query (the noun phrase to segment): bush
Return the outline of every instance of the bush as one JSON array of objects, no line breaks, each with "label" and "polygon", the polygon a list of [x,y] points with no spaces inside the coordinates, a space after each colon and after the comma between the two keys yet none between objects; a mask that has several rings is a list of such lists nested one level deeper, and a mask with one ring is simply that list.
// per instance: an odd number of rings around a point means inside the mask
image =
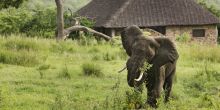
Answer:
[{"label": "bush", "polygon": [[144,105],[143,101],[144,103],[142,96],[140,92],[134,90],[132,91],[126,91],[126,104],[124,108],[125,109],[139,109],[143,107]]},{"label": "bush", "polygon": [[1,11],[0,12],[0,33],[2,34],[6,34],[19,33],[22,28],[26,25],[26,23],[32,19],[32,13],[29,11],[21,8],[17,9],[13,8],[8,8],[8,9]]},{"label": "bush", "polygon": [[186,43],[190,41],[190,37],[189,34],[185,33],[182,34],[177,36],[176,39],[178,42]]},{"label": "bush", "polygon": [[42,36],[46,38],[51,38],[55,36],[56,22],[56,12],[54,8],[48,8],[41,10],[43,9],[30,10],[23,8],[19,8],[17,9],[13,8],[9,8],[5,10],[0,12],[0,28],[1,26],[0,32],[1,34],[5,34],[22,33],[27,34],[25,35],[33,37],[36,36],[40,37]]},{"label": "bush", "polygon": [[90,19],[86,18],[87,17],[83,17],[80,19],[80,23],[83,27],[84,26],[92,28],[94,26],[95,22]]},{"label": "bush", "polygon": [[104,76],[104,75],[100,66],[96,64],[90,63],[84,63],[82,66],[83,74],[87,76],[93,76],[100,77]]},{"label": "bush", "polygon": [[23,27],[21,27],[21,31],[19,32],[24,33],[25,33],[29,36],[36,36],[41,37],[41,36],[45,38],[53,38],[55,36],[56,24],[56,12],[54,8],[48,8],[44,9],[39,9],[33,10],[33,18],[31,20],[27,21]]}]

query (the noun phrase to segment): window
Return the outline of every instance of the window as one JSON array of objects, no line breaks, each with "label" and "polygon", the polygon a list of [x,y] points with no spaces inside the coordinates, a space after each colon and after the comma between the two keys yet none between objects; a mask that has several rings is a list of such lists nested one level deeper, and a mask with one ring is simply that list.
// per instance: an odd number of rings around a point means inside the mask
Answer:
[{"label": "window", "polygon": [[205,37],[205,29],[193,29],[192,35],[194,36],[192,37]]},{"label": "window", "polygon": [[149,28],[154,30],[164,35],[166,35],[166,27],[164,26],[160,26],[156,27],[149,27]]}]

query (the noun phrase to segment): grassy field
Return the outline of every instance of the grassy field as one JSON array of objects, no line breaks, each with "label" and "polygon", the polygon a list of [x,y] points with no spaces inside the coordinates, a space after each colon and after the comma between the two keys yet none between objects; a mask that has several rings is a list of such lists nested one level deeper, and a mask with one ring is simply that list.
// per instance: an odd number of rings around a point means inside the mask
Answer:
[{"label": "grassy field", "polygon": [[[131,109],[138,104],[143,104],[146,98],[146,90],[141,94],[133,93],[133,89],[128,87],[126,80],[126,70],[122,73],[118,74],[117,71],[124,67],[127,57],[119,41],[108,43],[101,41],[97,42],[95,39],[79,40],[74,41],[70,40],[58,43],[54,40],[31,38],[26,38],[18,36],[11,36],[7,37],[0,37],[0,109],[3,110],[82,110],[89,110],[93,109],[98,110],[112,110]],[[180,58],[178,62],[176,78],[172,93],[171,100],[168,104],[163,104],[162,97],[159,101],[159,110],[171,109],[175,110],[204,109],[211,109],[215,110],[220,109],[220,47],[210,46],[205,46],[193,44],[184,44],[178,43],[177,47],[180,54]],[[149,108],[147,105],[145,108]]]}]

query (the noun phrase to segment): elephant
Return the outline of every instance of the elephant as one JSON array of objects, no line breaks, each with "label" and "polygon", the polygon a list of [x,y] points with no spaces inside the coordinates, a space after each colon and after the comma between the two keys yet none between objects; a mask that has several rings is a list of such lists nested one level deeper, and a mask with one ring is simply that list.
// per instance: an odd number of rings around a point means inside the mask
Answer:
[{"label": "elephant", "polygon": [[[155,108],[158,107],[157,104],[157,100],[160,96],[160,95],[163,89],[165,93],[164,103],[169,101],[169,99],[173,83],[174,76],[176,71],[176,64],[179,57],[176,47],[173,41],[168,38],[164,37],[146,37],[138,26],[133,25],[126,28],[121,32],[121,38],[123,47],[129,57],[126,64],[128,74],[127,75],[127,82],[130,87],[138,87],[145,82],[147,90],[147,99],[146,103]],[[144,64],[146,62],[152,65],[150,69],[141,72],[140,69]]]}]

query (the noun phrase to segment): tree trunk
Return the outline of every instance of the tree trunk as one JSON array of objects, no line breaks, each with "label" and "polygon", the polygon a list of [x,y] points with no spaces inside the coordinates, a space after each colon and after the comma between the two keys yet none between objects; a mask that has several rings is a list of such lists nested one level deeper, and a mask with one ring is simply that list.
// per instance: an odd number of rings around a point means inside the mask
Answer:
[{"label": "tree trunk", "polygon": [[69,34],[74,31],[84,31],[92,33],[97,36],[101,37],[108,41],[112,38],[111,37],[104,34],[96,31],[90,28],[83,26],[73,26],[66,29],[64,29],[64,25],[63,10],[63,0],[55,0],[57,8],[57,25],[56,36],[57,40],[62,40],[66,39]]},{"label": "tree trunk", "polygon": [[57,40],[63,40],[64,38],[64,25],[63,10],[63,0],[55,0],[57,8],[57,32],[56,36]]}]

